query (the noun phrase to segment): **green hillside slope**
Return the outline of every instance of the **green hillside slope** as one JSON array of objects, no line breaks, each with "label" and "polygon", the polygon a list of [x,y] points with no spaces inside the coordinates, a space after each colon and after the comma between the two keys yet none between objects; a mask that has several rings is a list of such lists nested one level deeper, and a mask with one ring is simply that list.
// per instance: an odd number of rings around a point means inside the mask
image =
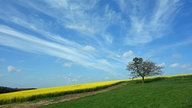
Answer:
[{"label": "green hillside slope", "polygon": [[96,95],[65,102],[54,104],[41,107],[44,108],[192,108],[192,76],[184,77],[179,76],[181,77],[178,77],[162,79],[154,81],[148,81],[147,83],[143,84],[139,83],[135,81],[134,82],[130,82],[125,86],[103,93]]}]

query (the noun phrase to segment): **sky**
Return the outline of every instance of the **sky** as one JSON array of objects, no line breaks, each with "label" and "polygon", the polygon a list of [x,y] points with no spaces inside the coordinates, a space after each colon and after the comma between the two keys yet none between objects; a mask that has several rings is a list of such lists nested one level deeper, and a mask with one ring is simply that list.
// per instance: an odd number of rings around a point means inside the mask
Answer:
[{"label": "sky", "polygon": [[122,79],[126,79],[130,78],[130,72],[126,70],[126,65],[135,57],[141,57],[145,60],[150,60],[156,63],[156,65],[164,67],[163,71],[163,75],[189,74],[192,73],[192,18],[192,0],[0,0],[0,86],[17,87],[48,87],[75,84]]}]

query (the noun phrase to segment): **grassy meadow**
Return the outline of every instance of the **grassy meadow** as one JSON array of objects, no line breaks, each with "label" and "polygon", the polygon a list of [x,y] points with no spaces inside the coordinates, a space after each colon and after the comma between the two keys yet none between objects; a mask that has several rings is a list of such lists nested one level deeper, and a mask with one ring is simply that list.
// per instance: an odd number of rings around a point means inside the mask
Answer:
[{"label": "grassy meadow", "polygon": [[146,79],[146,80],[145,84],[141,84],[139,80],[136,80],[128,82],[127,85],[121,87],[113,90],[96,95],[87,97],[65,102],[62,102],[45,106],[44,106],[40,108],[192,108],[192,75],[183,75],[179,76],[174,76],[150,78]]}]

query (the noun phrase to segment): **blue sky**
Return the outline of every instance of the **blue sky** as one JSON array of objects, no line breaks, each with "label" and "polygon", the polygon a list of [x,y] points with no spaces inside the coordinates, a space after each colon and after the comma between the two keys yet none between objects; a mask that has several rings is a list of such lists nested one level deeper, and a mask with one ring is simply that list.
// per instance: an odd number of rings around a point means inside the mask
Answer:
[{"label": "blue sky", "polygon": [[153,61],[158,65],[164,66],[164,75],[172,75],[184,73],[192,73],[192,52],[191,48],[192,42],[192,0],[42,0],[0,0],[0,85],[14,87],[47,87],[63,85],[120,79],[130,78],[129,73],[126,69],[126,65],[131,61],[133,57],[143,57],[144,59]]}]

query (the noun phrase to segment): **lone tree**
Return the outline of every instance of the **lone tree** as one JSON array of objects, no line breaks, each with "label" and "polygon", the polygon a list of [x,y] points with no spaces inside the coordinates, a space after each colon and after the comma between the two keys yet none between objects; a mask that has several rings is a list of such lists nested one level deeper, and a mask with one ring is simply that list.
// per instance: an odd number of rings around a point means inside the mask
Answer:
[{"label": "lone tree", "polygon": [[142,58],[138,58],[136,57],[132,59],[134,60],[127,65],[127,70],[131,71],[131,75],[133,75],[135,77],[142,77],[142,83],[144,83],[144,80],[145,76],[149,76],[158,75],[162,73],[162,70],[160,70],[164,67],[160,66],[156,66],[154,62],[148,61],[143,61],[143,60]]}]

